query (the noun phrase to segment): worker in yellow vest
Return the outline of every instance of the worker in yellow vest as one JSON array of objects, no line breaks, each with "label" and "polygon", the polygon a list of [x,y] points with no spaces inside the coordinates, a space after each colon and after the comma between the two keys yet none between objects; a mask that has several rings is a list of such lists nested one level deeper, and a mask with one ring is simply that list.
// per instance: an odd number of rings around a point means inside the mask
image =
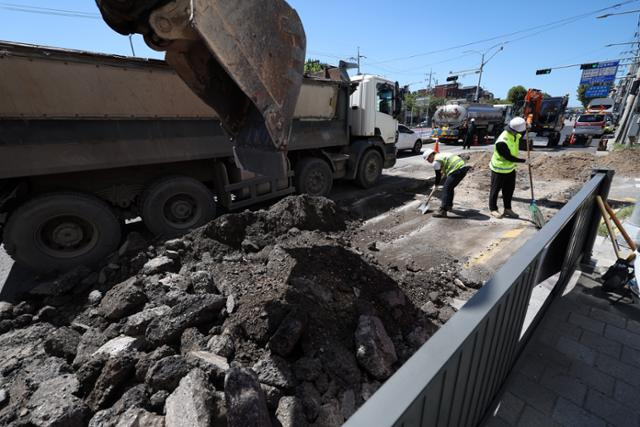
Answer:
[{"label": "worker in yellow vest", "polygon": [[434,217],[447,217],[447,212],[451,210],[453,206],[454,194],[455,187],[457,187],[471,168],[465,164],[465,162],[460,156],[449,153],[438,153],[430,149],[423,154],[423,158],[429,163],[433,164],[436,176],[434,185],[439,186],[444,177],[443,190],[441,197],[441,207],[434,215]]},{"label": "worker in yellow vest", "polygon": [[[526,121],[520,117],[513,118],[503,133],[498,137],[496,141],[492,158],[490,163],[491,177],[491,186],[489,204],[491,215],[496,218],[508,217],[511,218],[519,218],[519,215],[513,211],[511,203],[516,183],[516,171],[518,163],[524,163],[527,161],[519,158],[519,146],[522,135],[526,130]],[[502,192],[504,207],[504,212],[501,214],[498,209],[497,200],[500,192]]]}]

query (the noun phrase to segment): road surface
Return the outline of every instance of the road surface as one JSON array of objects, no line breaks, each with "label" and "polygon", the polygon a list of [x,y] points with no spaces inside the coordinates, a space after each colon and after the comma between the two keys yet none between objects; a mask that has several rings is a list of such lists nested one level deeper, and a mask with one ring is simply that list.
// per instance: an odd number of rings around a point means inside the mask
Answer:
[{"label": "road surface", "polygon": [[[331,197],[338,201],[345,201],[352,204],[351,208],[357,211],[366,219],[381,215],[393,209],[402,209],[406,204],[414,203],[416,196],[427,188],[427,183],[434,175],[431,167],[425,163],[421,156],[408,153],[400,153],[397,163],[393,168],[385,171],[380,183],[377,187],[369,190],[363,191],[348,183],[344,183],[336,185]],[[7,299],[12,299],[23,290],[29,288],[34,279],[33,275],[21,267],[14,265],[11,259],[0,245],[0,300]],[[550,154],[560,154],[570,150],[588,151],[593,152],[596,148],[573,147],[567,148],[559,147],[554,149],[536,148],[536,151],[543,151]],[[462,152],[461,147],[457,145],[440,144],[440,152]],[[492,145],[472,147],[472,151],[481,151],[492,150]],[[433,143],[425,145],[425,150],[433,147]]]}]

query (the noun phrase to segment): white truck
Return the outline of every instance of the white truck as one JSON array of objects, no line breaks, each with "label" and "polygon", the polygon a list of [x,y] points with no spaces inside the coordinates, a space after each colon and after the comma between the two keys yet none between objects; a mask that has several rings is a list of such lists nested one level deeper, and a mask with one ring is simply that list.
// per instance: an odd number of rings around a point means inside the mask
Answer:
[{"label": "white truck", "polygon": [[483,104],[450,104],[439,107],[436,111],[433,118],[434,127],[432,136],[443,142],[450,142],[455,143],[466,137],[466,132],[471,119],[475,119],[476,132],[479,141],[484,140],[484,137],[490,135],[497,136],[503,131],[506,111],[502,109],[489,105]]},{"label": "white truck", "polygon": [[212,108],[195,95],[164,61],[123,57],[13,43],[0,42],[0,211],[0,235],[8,253],[20,263],[41,271],[67,269],[79,264],[91,265],[119,247],[125,220],[140,217],[154,234],[166,236],[179,234],[210,221],[221,208],[231,211],[295,192],[326,196],[336,179],[352,180],[362,187],[375,186],[383,168],[396,164],[397,117],[402,96],[397,84],[373,75],[356,76],[351,82],[344,71],[333,70],[324,78],[305,78],[295,110],[292,131],[287,152],[288,178],[259,176],[238,168],[232,144]]}]

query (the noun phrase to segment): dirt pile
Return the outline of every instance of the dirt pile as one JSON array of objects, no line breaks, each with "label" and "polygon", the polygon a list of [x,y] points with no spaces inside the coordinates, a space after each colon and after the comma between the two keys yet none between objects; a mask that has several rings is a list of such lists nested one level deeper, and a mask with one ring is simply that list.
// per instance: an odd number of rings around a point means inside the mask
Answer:
[{"label": "dirt pile", "polygon": [[[583,182],[589,178],[594,168],[601,168],[614,169],[617,176],[630,177],[637,176],[640,172],[640,150],[618,150],[605,155],[595,155],[591,153],[571,152],[555,155],[537,152],[532,153],[532,165],[535,177],[540,179],[549,180],[561,179]],[[488,166],[493,153],[483,152],[469,154],[468,164],[474,167],[474,174],[489,174]],[[521,158],[526,154],[521,153]]]},{"label": "dirt pile", "polygon": [[373,247],[366,253],[350,244],[351,228],[344,213],[329,200],[302,196],[286,198],[267,211],[249,212],[224,216],[182,238],[151,247],[135,233],[97,272],[82,268],[40,284],[33,299],[16,304],[0,303],[0,425],[75,426],[153,426],[340,425],[455,312],[448,303],[457,295],[479,285],[462,282],[453,263],[424,269],[415,266],[384,268],[376,263]]}]

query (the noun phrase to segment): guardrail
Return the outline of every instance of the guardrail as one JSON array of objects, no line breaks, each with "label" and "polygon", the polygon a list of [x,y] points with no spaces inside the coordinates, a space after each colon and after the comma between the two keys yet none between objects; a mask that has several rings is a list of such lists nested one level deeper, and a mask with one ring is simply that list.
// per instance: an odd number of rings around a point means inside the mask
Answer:
[{"label": "guardrail", "polygon": [[[476,426],[482,421],[521,351],[543,316],[550,302],[563,291],[580,262],[589,264],[601,216],[595,201],[597,194],[607,199],[614,171],[596,170],[590,181],[551,219],[549,223],[520,249],[511,258],[474,297],[435,334],[346,422],[345,426]],[[533,287],[554,276],[558,277],[550,295],[527,328],[522,330]]]}]

